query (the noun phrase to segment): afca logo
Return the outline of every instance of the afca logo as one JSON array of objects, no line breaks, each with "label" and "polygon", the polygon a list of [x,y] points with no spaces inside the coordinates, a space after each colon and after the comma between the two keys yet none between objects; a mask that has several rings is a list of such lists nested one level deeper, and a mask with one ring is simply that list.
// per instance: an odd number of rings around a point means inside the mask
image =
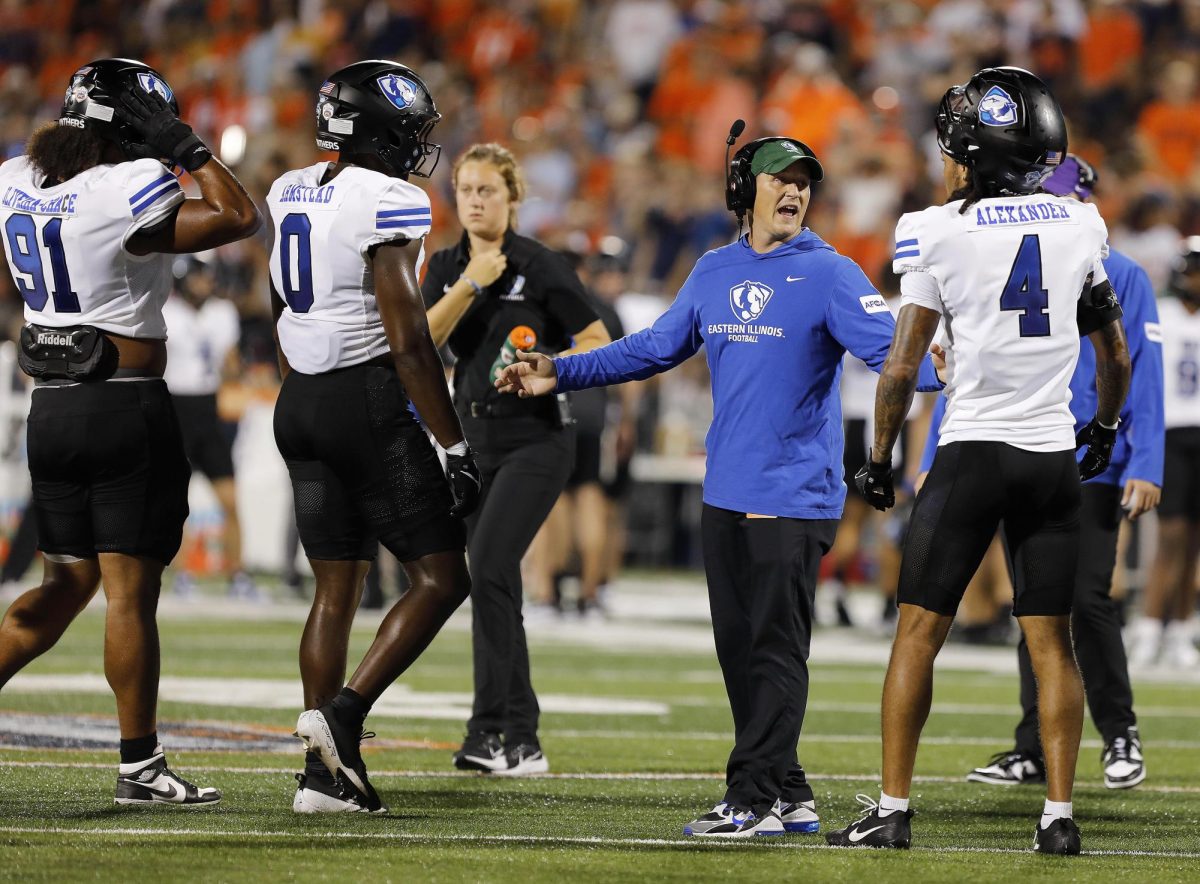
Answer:
[{"label": "afca logo", "polygon": [[165,100],[169,102],[173,100],[173,95],[172,91],[163,80],[152,73],[148,72],[139,72],[137,75],[138,82],[146,93],[156,92]]},{"label": "afca logo", "polygon": [[409,107],[417,100],[418,90],[415,84],[408,80],[395,74],[389,74],[378,79],[378,84],[383,94],[396,108],[403,110]]},{"label": "afca logo", "polygon": [[985,125],[996,127],[1003,126],[1008,126],[1016,123],[1018,107],[1016,103],[1006,91],[999,86],[992,86],[981,99],[979,115],[980,121]]},{"label": "afca logo", "polygon": [[758,282],[747,281],[730,288],[730,303],[733,312],[738,321],[744,323],[753,321],[759,318],[773,295],[773,290],[765,284]]}]

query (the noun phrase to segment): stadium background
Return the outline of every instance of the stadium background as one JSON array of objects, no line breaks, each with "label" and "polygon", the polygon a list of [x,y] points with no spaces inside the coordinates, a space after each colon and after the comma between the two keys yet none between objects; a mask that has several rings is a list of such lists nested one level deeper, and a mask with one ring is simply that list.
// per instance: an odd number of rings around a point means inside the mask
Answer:
[{"label": "stadium background", "polygon": [[[811,144],[827,169],[806,223],[880,281],[898,214],[941,201],[940,166],[932,130],[933,110],[946,87],[991,64],[1021,64],[1044,77],[1061,100],[1071,125],[1071,147],[1100,169],[1099,203],[1115,246],[1140,262],[1161,287],[1183,236],[1200,233],[1200,1],[954,0],[939,2],[464,0],[149,0],[0,2],[0,154],[17,155],[32,128],[56,117],[69,74],[90,58],[116,54],[142,58],[166,74],[187,119],[261,200],[280,171],[314,163],[312,99],[326,72],[363,57],[392,57],[420,71],[438,100],[442,161],[428,183],[435,220],[428,251],[458,237],[449,185],[451,159],[473,141],[501,140],[519,155],[530,187],[519,230],[580,254],[618,250],[629,261],[629,301],[643,317],[664,309],[696,257],[734,234],[722,197],[724,138],[735,116],[748,120],[747,136],[785,133]],[[438,778],[455,735],[470,671],[462,624],[438,642],[409,687],[455,697],[437,708],[398,702],[406,721],[372,763],[431,812],[481,821],[482,829],[438,821],[426,854],[447,859],[450,877],[485,877],[475,855],[454,840],[481,831],[500,840],[515,830],[556,836],[561,855],[527,843],[547,875],[581,859],[565,849],[570,837],[601,833],[616,847],[581,847],[613,877],[650,877],[750,869],[745,857],[635,858],[638,838],[671,838],[693,810],[711,801],[728,727],[696,577],[667,578],[635,576],[615,613],[670,625],[673,630],[565,625],[534,637],[535,668],[565,700],[548,706],[547,750],[556,769],[582,777],[536,790],[517,783],[496,788],[514,816],[473,817],[487,788]],[[55,715],[59,745],[76,747],[44,780],[19,748],[0,749],[0,780],[35,791],[57,787],[47,822],[9,798],[0,803],[0,844],[23,846],[48,874],[58,862],[95,861],[98,874],[117,869],[126,820],[82,820],[72,788],[104,794],[109,756],[81,734],[111,712],[111,701],[78,680],[98,670],[99,615],[92,614],[31,673],[45,681],[0,697],[0,719]],[[950,657],[949,702],[921,759],[931,807],[926,827],[970,816],[973,827],[930,839],[946,851],[921,868],[931,879],[1040,873],[1001,851],[1021,842],[1036,795],[986,797],[956,784],[965,770],[1005,744],[1015,690],[1008,649]],[[1196,871],[1200,776],[1190,725],[1200,696],[1194,673],[1152,673],[1138,678],[1139,701],[1147,703],[1156,788],[1117,798],[1095,789],[1094,752],[1080,762],[1101,850],[1141,849],[1155,857],[1103,857],[1109,874],[1182,880]],[[206,609],[164,607],[165,672],[189,684],[164,692],[164,713],[179,734],[196,734],[195,721],[243,722],[269,750],[293,713],[225,707],[193,682],[200,678],[268,678],[267,696],[293,674],[294,613],[260,612],[215,603]],[[278,569],[289,500],[269,430],[275,384],[263,240],[220,249],[214,260],[243,320],[238,366],[222,395],[222,410],[239,428],[247,564]],[[877,760],[874,711],[886,644],[827,636],[816,644],[810,758],[829,776],[818,793],[828,820],[846,820],[854,781],[870,793]],[[702,359],[664,377],[649,399],[639,450],[678,468],[678,488],[654,501],[647,526],[693,523],[698,507],[693,481],[711,409]],[[245,782],[242,796],[265,807],[258,818],[188,821],[196,832],[279,830],[294,825],[277,807],[280,783],[251,756],[211,755],[200,737],[188,759]],[[0,397],[0,538],[13,529],[27,490],[16,420],[23,396],[8,383]],[[631,553],[644,565],[694,565],[697,551],[669,532]],[[209,571],[214,509],[200,488],[188,567]],[[0,274],[0,339],[16,337],[21,305],[7,274]],[[594,785],[586,776],[617,771],[678,774],[684,783]],[[820,865],[818,879],[863,873],[859,859]],[[52,841],[77,825],[99,829],[93,840]],[[67,764],[95,765],[83,788]],[[993,853],[975,858],[949,852],[967,843]],[[1132,848],[1125,834],[1134,818],[1155,822],[1141,828]],[[608,698],[583,725],[587,696]],[[752,867],[774,874],[785,868],[759,856]],[[297,855],[313,848],[276,833]],[[360,647],[373,630],[367,617],[355,637]],[[988,828],[998,814],[1011,837]]]}]

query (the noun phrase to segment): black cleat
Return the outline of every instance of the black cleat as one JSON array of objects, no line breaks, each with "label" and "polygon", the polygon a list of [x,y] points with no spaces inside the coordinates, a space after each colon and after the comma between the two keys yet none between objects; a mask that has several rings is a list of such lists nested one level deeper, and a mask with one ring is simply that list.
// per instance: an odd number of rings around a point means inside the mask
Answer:
[{"label": "black cleat", "polygon": [[115,797],[115,803],[121,805],[153,805],[160,804],[189,807],[217,804],[221,799],[221,792],[212,787],[197,787],[169,769],[160,744],[151,758],[144,761],[120,765]]},{"label": "black cleat", "polygon": [[830,846],[851,847],[908,849],[911,845],[911,819],[914,811],[892,811],[883,817],[876,802],[867,796],[861,794],[855,797],[866,809],[865,815],[849,826],[826,834],[826,841]]},{"label": "black cleat", "polygon": [[469,732],[459,750],[451,758],[456,769],[472,771],[493,772],[508,770],[510,762],[498,734],[485,732]]},{"label": "black cleat", "polygon": [[353,813],[364,812],[355,795],[344,784],[344,779],[335,778],[322,766],[320,770],[306,768],[305,772],[294,775],[298,783],[293,803],[293,812],[300,814]]},{"label": "black cleat", "polygon": [[1058,818],[1051,822],[1049,826],[1044,829],[1039,824],[1035,830],[1034,851],[1052,855],[1078,855],[1081,851],[1081,838],[1079,829],[1072,819]]},{"label": "black cleat", "polygon": [[386,813],[387,809],[368,780],[359,745],[361,740],[373,737],[374,733],[360,731],[361,723],[351,726],[339,719],[336,710],[330,702],[319,709],[303,711],[298,720],[296,734],[305,744],[306,749],[318,755],[330,774],[350,791],[366,811],[372,813]]}]

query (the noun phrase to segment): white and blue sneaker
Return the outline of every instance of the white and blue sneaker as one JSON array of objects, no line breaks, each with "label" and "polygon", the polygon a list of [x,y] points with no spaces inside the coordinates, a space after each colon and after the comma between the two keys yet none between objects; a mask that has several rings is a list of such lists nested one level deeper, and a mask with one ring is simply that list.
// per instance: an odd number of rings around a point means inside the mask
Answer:
[{"label": "white and blue sneaker", "polygon": [[786,803],[779,799],[772,810],[779,815],[787,833],[800,833],[809,834],[818,832],[820,827],[819,817],[815,810],[815,801]]},{"label": "white and blue sneaker", "polygon": [[760,818],[749,810],[743,810],[722,801],[709,813],[693,821],[683,828],[686,836],[719,837],[744,837],[786,834],[786,829],[775,806]]}]

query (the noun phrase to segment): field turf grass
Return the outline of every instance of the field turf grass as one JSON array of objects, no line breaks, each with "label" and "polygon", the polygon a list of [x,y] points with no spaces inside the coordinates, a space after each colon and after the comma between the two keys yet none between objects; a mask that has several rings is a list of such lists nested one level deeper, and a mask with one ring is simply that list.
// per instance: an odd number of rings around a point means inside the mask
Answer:
[{"label": "field turf grass", "polygon": [[[962,670],[940,672],[913,796],[915,848],[909,852],[831,850],[819,834],[719,843],[681,837],[683,824],[719,801],[731,724],[714,656],[700,647],[662,652],[620,641],[578,641],[541,627],[530,642],[535,683],[541,695],[591,699],[592,712],[546,712],[542,740],[554,776],[510,781],[453,772],[448,757],[462,734],[462,721],[452,717],[371,717],[380,738],[364,752],[377,787],[392,811],[388,817],[298,817],[289,810],[302,753],[168,750],[172,766],[193,781],[225,791],[220,806],[195,811],[114,806],[115,748],[57,749],[0,745],[0,876],[10,880],[271,880],[562,881],[756,880],[863,881],[1200,881],[1200,684],[1148,683],[1136,685],[1151,776],[1141,788],[1117,793],[1102,788],[1095,732],[1087,725],[1075,803],[1087,855],[1069,859],[1041,857],[1028,851],[1043,797],[1040,787],[998,788],[967,784],[963,774],[1010,744],[1016,684],[1014,675]],[[163,677],[221,680],[232,703],[163,701],[162,721],[253,726],[270,735],[291,731],[297,710],[238,705],[239,679],[294,679],[300,622],[292,615],[217,616],[197,611],[162,617]],[[824,829],[843,825],[856,816],[855,792],[878,795],[878,702],[883,666],[822,663],[816,658],[801,757],[812,778]],[[419,695],[462,705],[471,686],[469,639],[461,613],[402,682]],[[0,727],[38,715],[72,715],[111,727],[112,696],[97,691],[31,690],[18,680],[0,696]],[[94,674],[99,671],[103,612],[93,608],[74,625],[58,647],[28,669],[30,676]],[[656,714],[604,713],[604,700],[662,703]],[[374,633],[367,621],[355,631],[352,666]],[[701,625],[660,627],[700,635]]]}]

